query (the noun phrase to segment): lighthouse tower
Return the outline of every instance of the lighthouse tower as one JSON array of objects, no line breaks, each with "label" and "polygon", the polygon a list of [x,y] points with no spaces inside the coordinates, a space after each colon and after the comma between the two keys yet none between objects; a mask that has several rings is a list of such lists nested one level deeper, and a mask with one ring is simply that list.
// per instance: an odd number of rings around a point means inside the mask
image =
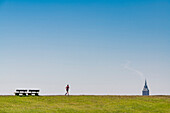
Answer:
[{"label": "lighthouse tower", "polygon": [[143,90],[142,89],[142,94],[143,96],[148,95],[149,95],[149,90],[147,85],[147,81],[145,79],[145,84]]}]

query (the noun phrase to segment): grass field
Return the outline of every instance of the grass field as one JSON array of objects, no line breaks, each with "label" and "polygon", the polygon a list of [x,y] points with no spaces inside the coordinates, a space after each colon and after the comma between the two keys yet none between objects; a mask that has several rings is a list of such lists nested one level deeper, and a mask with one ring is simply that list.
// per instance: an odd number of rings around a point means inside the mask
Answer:
[{"label": "grass field", "polygon": [[141,96],[68,96],[70,97],[62,96],[42,96],[36,97],[32,96],[28,97],[5,96],[0,96],[0,113],[76,113],[74,112],[83,113],[153,113],[170,113],[170,96]]}]

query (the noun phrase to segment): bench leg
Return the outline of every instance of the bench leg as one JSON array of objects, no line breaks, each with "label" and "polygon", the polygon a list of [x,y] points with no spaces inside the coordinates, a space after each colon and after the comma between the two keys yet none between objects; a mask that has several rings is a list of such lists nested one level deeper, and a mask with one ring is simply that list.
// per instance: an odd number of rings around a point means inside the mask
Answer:
[{"label": "bench leg", "polygon": [[29,96],[31,96],[31,93],[28,93]]},{"label": "bench leg", "polygon": [[26,93],[23,93],[23,96],[26,96]]},{"label": "bench leg", "polygon": [[19,93],[15,93],[15,96],[19,96]]},{"label": "bench leg", "polygon": [[39,96],[38,93],[35,93],[35,96]]}]

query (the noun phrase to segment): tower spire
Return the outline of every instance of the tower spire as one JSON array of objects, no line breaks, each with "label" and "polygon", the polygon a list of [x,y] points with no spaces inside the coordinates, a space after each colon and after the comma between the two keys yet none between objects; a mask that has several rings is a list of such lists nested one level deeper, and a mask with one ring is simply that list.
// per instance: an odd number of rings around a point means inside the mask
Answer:
[{"label": "tower spire", "polygon": [[145,86],[147,86],[147,81],[145,77]]}]

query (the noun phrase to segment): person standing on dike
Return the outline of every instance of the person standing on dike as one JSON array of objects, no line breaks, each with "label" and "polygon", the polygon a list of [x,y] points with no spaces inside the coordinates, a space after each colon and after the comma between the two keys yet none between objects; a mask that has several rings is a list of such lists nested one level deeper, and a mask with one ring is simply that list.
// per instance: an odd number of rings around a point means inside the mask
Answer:
[{"label": "person standing on dike", "polygon": [[66,88],[65,86],[66,90],[65,96],[66,95],[70,96],[69,95],[69,85],[67,84]]}]

